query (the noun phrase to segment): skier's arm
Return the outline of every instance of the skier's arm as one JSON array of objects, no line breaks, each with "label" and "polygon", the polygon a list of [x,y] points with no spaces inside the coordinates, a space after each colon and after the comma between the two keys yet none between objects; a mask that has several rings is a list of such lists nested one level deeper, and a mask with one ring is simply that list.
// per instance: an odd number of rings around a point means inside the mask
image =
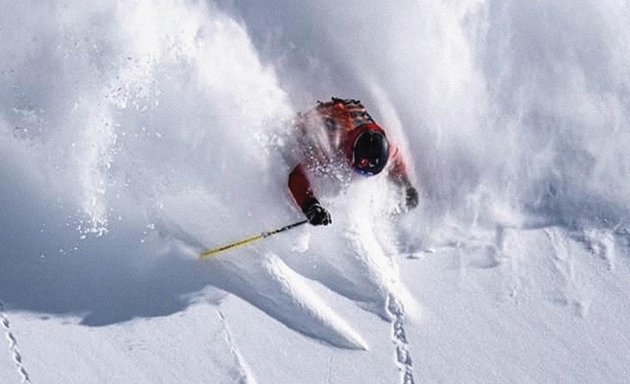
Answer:
[{"label": "skier's arm", "polygon": [[312,188],[302,164],[298,164],[289,175],[288,182],[288,186],[295,201],[302,210],[312,225],[326,225],[331,223],[331,217],[327,210],[322,207],[319,202],[314,196]]},{"label": "skier's arm", "polygon": [[408,176],[407,167],[402,156],[402,154],[398,147],[394,146],[391,161],[393,162],[388,175],[391,180],[397,185],[405,189],[405,195],[406,205],[409,209],[413,209],[418,205],[419,199],[418,192],[412,184]]}]

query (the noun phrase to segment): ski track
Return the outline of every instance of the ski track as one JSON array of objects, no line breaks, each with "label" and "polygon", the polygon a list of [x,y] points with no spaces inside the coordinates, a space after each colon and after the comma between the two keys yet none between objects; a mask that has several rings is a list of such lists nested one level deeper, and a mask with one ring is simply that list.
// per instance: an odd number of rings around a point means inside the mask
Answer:
[{"label": "ski track", "polygon": [[554,252],[551,262],[561,277],[561,287],[559,287],[559,295],[551,300],[563,306],[568,306],[574,309],[577,315],[584,317],[588,315],[589,307],[589,302],[584,296],[584,288],[579,281],[576,260],[569,247],[568,241],[571,240],[557,228],[549,228],[544,230],[545,234],[549,240]]},{"label": "ski track", "polygon": [[12,356],[18,372],[21,378],[21,383],[31,383],[30,377],[25,367],[23,362],[22,355],[19,350],[16,338],[12,332],[10,327],[10,323],[8,318],[5,314],[4,307],[4,303],[1,297],[0,300],[0,322],[4,330],[5,336],[9,343],[9,349]]},{"label": "ski track", "polygon": [[405,312],[402,303],[391,294],[388,295],[388,304],[387,308],[392,318],[391,322],[392,326],[392,340],[395,346],[396,363],[401,373],[401,384],[415,384],[413,373],[413,360],[409,348],[404,325]]},{"label": "ski track", "polygon": [[236,365],[239,371],[238,374],[238,384],[258,384],[252,373],[250,368],[241,354],[232,338],[230,330],[228,326],[227,321],[223,312],[218,310],[217,314],[221,321],[223,325],[224,332],[224,336],[225,340],[229,346],[231,353],[234,359]]}]

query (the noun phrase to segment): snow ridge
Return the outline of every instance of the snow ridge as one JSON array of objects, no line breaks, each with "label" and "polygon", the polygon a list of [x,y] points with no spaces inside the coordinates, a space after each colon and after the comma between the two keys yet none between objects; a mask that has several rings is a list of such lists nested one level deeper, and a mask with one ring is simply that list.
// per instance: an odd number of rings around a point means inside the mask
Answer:
[{"label": "snow ridge", "polygon": [[9,349],[11,353],[19,374],[22,378],[21,383],[31,383],[30,377],[23,363],[22,356],[20,352],[17,344],[17,340],[12,332],[10,327],[10,323],[4,312],[4,303],[0,297],[0,322],[4,331],[6,338],[9,343]]},{"label": "snow ridge", "polygon": [[404,325],[405,312],[402,303],[391,294],[388,297],[388,304],[387,308],[392,318],[392,340],[396,348],[396,360],[398,367],[401,372],[401,384],[414,384],[415,382],[413,376],[413,363],[409,348]]}]

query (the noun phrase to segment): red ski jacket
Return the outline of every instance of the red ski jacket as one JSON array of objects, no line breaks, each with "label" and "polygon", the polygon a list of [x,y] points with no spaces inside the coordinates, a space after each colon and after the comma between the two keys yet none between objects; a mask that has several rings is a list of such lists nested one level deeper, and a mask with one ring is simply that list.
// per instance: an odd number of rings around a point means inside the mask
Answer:
[{"label": "red ski jacket", "polygon": [[[302,153],[302,159],[289,175],[288,186],[296,203],[303,209],[308,202],[315,196],[308,175],[314,172],[342,167],[352,169],[353,146],[357,137],[366,130],[372,130],[385,134],[384,130],[374,121],[360,102],[356,100],[332,98],[331,102],[318,102],[317,106],[305,113],[298,115],[295,126],[298,131]],[[389,153],[388,164],[384,171],[396,184],[403,185],[409,184],[406,166],[399,149],[388,137],[389,147]]]}]

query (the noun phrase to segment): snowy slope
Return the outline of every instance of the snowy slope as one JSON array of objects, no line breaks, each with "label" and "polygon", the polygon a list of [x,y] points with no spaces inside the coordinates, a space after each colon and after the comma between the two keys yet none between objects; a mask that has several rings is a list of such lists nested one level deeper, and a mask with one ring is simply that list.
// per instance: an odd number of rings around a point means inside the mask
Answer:
[{"label": "snowy slope", "polygon": [[[354,382],[387,383],[526,383],[627,382],[630,344],[630,231],[628,154],[630,6],[625,2],[583,0],[529,3],[502,1],[390,2],[387,6],[362,2],[210,1],[139,0],[128,2],[105,1],[92,5],[69,2],[4,4],[0,24],[0,331],[7,341],[0,345],[0,382],[65,383],[321,383]],[[302,219],[285,189],[291,149],[290,121],[295,113],[333,95],[361,99],[404,148],[422,197],[420,207],[407,215],[395,215],[401,198],[382,177],[359,181],[346,190],[320,196],[333,215],[334,225],[324,228],[306,226],[203,263],[195,257],[202,250]]]}]

